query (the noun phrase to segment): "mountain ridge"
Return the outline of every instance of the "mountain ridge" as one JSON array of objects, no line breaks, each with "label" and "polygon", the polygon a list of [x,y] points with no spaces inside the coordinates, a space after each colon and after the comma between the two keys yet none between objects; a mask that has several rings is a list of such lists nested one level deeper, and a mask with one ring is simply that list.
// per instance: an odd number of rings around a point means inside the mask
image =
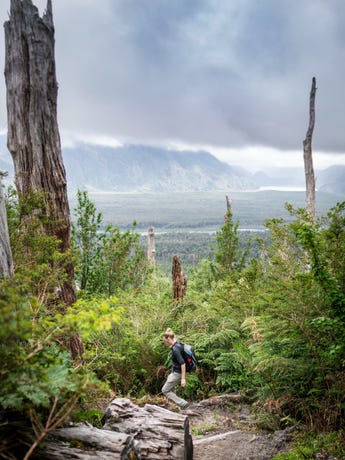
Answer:
[{"label": "mountain ridge", "polygon": [[[94,144],[80,142],[72,147],[63,147],[62,152],[66,170],[68,189],[69,193],[75,193],[78,188],[92,192],[189,192],[222,190],[235,191],[256,190],[262,187],[304,187],[304,171],[300,168],[273,168],[268,165],[265,169],[252,174],[244,168],[226,163],[219,160],[213,155],[206,151],[182,151],[142,145],[125,145],[117,147],[106,147]],[[337,165],[315,172],[317,190],[334,194],[345,195],[345,166]],[[9,177],[4,179],[4,184],[13,183],[13,162],[6,145],[6,136],[0,134],[0,170],[9,171]]]},{"label": "mountain ridge", "polygon": [[119,192],[124,191],[147,192],[159,192],[215,190],[229,190],[253,189],[256,185],[250,174],[243,169],[233,167],[219,160],[208,152],[202,151],[197,152],[168,150],[155,147],[128,145],[114,148],[98,146],[91,146],[87,144],[79,144],[78,148],[67,148],[62,151],[70,190],[79,188],[82,183],[86,189],[94,190]]}]

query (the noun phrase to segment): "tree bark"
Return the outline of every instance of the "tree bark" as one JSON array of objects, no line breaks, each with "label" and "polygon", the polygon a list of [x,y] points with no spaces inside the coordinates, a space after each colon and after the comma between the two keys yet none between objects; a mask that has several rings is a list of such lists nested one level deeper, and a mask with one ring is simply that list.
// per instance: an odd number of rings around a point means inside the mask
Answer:
[{"label": "tree bark", "polygon": [[315,120],[315,106],[316,84],[316,80],[314,76],[312,80],[312,85],[310,93],[309,112],[309,124],[307,132],[306,137],[303,142],[304,158],[304,163],[306,183],[306,207],[307,211],[312,219],[315,220],[316,213],[315,198],[315,179],[313,166],[312,151],[312,137],[314,128]]},{"label": "tree bark", "polygon": [[173,299],[177,301],[182,301],[186,293],[187,285],[187,279],[184,273],[181,265],[176,255],[174,254],[172,264],[172,273],[173,295]]},{"label": "tree bark", "polygon": [[[67,192],[66,174],[62,158],[60,139],[57,120],[57,101],[58,87],[55,68],[54,37],[54,30],[51,0],[47,0],[47,7],[42,19],[39,15],[38,10],[30,0],[11,0],[9,20],[5,24],[5,76],[7,93],[8,147],[13,159],[15,174],[15,182],[20,200],[29,195],[32,191],[43,193],[46,206],[45,210],[51,223],[50,227],[46,229],[47,233],[55,234],[61,242],[61,251],[65,252],[70,249],[70,216]],[[74,285],[74,269],[71,263],[67,268],[68,280],[59,290],[62,301],[68,306],[76,301]],[[76,343],[74,348],[78,348],[80,344]],[[83,351],[79,349],[78,355]]]},{"label": "tree bark", "polygon": [[0,173],[0,278],[13,276],[13,262],[11,248],[9,238],[8,230],[6,209],[5,202],[2,189],[1,172]]}]

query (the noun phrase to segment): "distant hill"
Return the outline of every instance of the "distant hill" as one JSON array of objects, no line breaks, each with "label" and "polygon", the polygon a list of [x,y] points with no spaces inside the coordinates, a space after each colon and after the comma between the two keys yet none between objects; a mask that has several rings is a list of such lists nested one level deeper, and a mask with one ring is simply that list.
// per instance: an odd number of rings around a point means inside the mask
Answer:
[{"label": "distant hill", "polygon": [[[226,163],[220,161],[208,152],[177,151],[160,148],[136,145],[128,145],[114,148],[81,143],[75,147],[63,149],[63,159],[66,170],[69,193],[73,193],[78,189],[93,191],[134,192],[176,192],[222,190],[242,190],[255,188],[256,184],[250,173],[238,167],[233,167]],[[0,169],[10,172],[8,181],[13,180],[13,165],[11,157],[7,150],[5,136],[0,136]]]},{"label": "distant hill", "polygon": [[[252,177],[259,187],[278,186],[296,186],[305,187],[305,181],[304,170],[300,168],[268,168],[264,171],[257,172]],[[345,166],[341,165],[336,165],[325,169],[315,171],[316,190],[324,192],[339,195],[345,195]]]},{"label": "distant hill", "polygon": [[74,148],[66,148],[62,151],[66,169],[69,191],[83,188],[91,191],[140,192],[176,192],[222,190],[242,190],[255,188],[256,184],[249,173],[239,168],[233,167],[226,163],[222,162],[207,152],[174,151],[160,148],[136,145],[127,145],[115,148],[81,144]]},{"label": "distant hill", "polygon": [[341,165],[336,165],[338,166],[333,166],[326,169],[318,172],[316,176],[316,185],[318,190],[325,192],[336,194],[345,195],[345,166]]},{"label": "distant hill", "polygon": [[287,167],[283,168],[275,167],[271,167],[268,165],[265,171],[260,171],[255,173],[253,177],[258,186],[277,186],[302,187],[305,185],[305,181],[304,170],[301,168],[291,168]]}]

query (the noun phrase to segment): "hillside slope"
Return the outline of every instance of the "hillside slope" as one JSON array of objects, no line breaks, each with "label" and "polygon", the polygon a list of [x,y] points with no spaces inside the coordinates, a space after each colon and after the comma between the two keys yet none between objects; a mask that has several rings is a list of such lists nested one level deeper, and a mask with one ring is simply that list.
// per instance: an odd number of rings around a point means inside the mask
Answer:
[{"label": "hillside slope", "polygon": [[81,144],[76,148],[62,150],[67,173],[67,177],[70,191],[81,187],[94,191],[137,192],[175,192],[219,190],[241,190],[255,187],[255,183],[249,173],[220,161],[207,152],[200,152],[176,151],[144,146],[125,146],[114,148]]}]

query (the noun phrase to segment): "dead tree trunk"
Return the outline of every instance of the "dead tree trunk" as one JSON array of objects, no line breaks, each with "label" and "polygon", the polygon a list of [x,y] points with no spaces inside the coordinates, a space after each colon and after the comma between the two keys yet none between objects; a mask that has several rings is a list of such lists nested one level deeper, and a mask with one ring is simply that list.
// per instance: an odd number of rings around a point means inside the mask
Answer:
[{"label": "dead tree trunk", "polygon": [[153,227],[150,227],[148,230],[148,259],[150,266],[155,267],[156,265],[156,259],[155,240],[154,231]]},{"label": "dead tree trunk", "polygon": [[193,444],[192,437],[190,433],[188,416],[170,411],[161,407],[147,404],[143,408],[132,404],[127,398],[117,398],[110,403],[106,410],[105,417],[105,424],[103,429],[132,435],[136,443],[141,459],[155,460],[156,459],[167,459],[192,460],[193,456]]},{"label": "dead tree trunk", "polygon": [[231,214],[231,198],[230,200],[227,194],[226,197],[226,204],[227,210],[225,218],[226,217],[227,217],[230,212]]},{"label": "dead tree trunk", "polygon": [[1,182],[2,175],[0,171],[0,278],[12,276],[13,274],[13,262],[12,255],[9,238],[5,202],[2,190],[2,180]]},{"label": "dead tree trunk", "polygon": [[172,265],[172,272],[173,294],[173,299],[177,301],[182,301],[186,293],[187,283],[187,279],[184,273],[181,265],[176,255],[174,255]]},{"label": "dead tree trunk", "polygon": [[[5,24],[5,46],[6,50],[5,73],[7,93],[8,147],[13,159],[15,172],[15,182],[20,200],[34,191],[43,192],[46,202],[46,213],[58,224],[56,228],[50,229],[61,239],[61,249],[65,251],[70,248],[70,219],[66,183],[66,173],[63,165],[57,119],[57,95],[58,87],[55,74],[54,35],[51,0],[48,0],[46,13],[40,18],[37,9],[30,0],[11,0],[10,19]],[[63,296],[66,303],[71,305],[75,300],[75,294],[71,282],[68,286],[64,286]],[[70,267],[71,279],[73,274],[72,267]]]},{"label": "dead tree trunk", "polygon": [[309,114],[309,124],[307,132],[306,137],[303,142],[304,158],[304,163],[306,183],[306,207],[307,211],[312,219],[314,220],[316,215],[315,207],[315,179],[313,166],[312,153],[312,137],[314,128],[315,120],[315,106],[316,84],[316,80],[314,76],[312,80],[312,85],[310,93]]},{"label": "dead tree trunk", "polygon": [[[15,181],[20,201],[33,191],[43,193],[46,204],[46,212],[52,225],[47,231],[56,235],[61,242],[61,250],[65,253],[70,247],[70,218],[65,169],[63,164],[57,118],[57,101],[58,85],[56,80],[54,46],[54,30],[51,0],[47,0],[47,7],[42,19],[39,15],[38,10],[30,0],[11,0],[10,17],[5,24],[5,74],[7,93],[8,147],[14,161]],[[67,306],[75,302],[74,275],[73,265],[67,267],[68,280],[60,289],[60,297]],[[79,341],[73,347],[81,352]]]}]

